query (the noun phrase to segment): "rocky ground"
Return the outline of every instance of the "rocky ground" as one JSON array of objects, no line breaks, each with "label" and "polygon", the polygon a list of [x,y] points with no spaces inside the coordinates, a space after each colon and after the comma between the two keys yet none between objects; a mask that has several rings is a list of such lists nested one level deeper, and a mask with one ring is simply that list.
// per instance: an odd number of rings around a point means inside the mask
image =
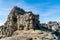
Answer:
[{"label": "rocky ground", "polygon": [[22,30],[18,30],[14,32],[12,36],[13,37],[9,37],[1,39],[2,40],[27,40],[31,39],[36,40],[57,40],[57,37],[53,34],[45,32],[46,31],[37,30],[33,31],[35,30],[30,30],[26,31]]}]

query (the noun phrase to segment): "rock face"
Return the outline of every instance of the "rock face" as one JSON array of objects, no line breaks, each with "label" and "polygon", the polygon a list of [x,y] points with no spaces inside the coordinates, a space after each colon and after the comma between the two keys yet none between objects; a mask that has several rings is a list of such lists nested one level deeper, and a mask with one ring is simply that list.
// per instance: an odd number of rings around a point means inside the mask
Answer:
[{"label": "rock face", "polygon": [[39,29],[40,28],[39,25],[39,15],[36,15],[31,12],[26,12],[22,9],[16,6],[11,10],[11,11],[9,15],[8,14],[8,18],[6,22],[3,26],[2,31],[3,29],[2,33],[5,35],[9,35],[8,36],[12,35],[13,32],[17,30],[26,30],[35,29]]},{"label": "rock face", "polygon": [[[5,24],[6,26],[10,26],[14,28],[15,30],[15,28],[21,30],[27,30],[32,29],[33,25],[34,26],[39,26],[39,15],[36,15],[31,12],[26,12],[22,9],[17,7],[14,7],[11,11],[8,17],[8,19],[6,23]],[[38,28],[39,27],[37,27],[37,28]]]},{"label": "rock face", "polygon": [[60,23],[53,21],[55,22],[49,21],[48,24],[44,23],[41,24],[42,26],[46,28],[51,30],[60,32]]},{"label": "rock face", "polygon": [[[40,30],[43,27],[40,25],[40,22],[39,22],[39,15],[35,14],[32,13],[32,12],[27,12],[22,9],[16,6],[11,10],[10,14],[8,15],[8,18],[7,20],[3,26],[1,26],[1,28],[0,28],[0,38],[4,38],[4,39],[1,39],[1,40],[57,40],[56,37],[54,36],[55,34],[53,34],[49,32],[44,31]],[[44,27],[47,27],[47,28],[51,29],[51,27],[48,27],[48,25],[47,24],[42,24]],[[55,30],[54,26],[52,29]],[[5,38],[5,37],[8,37],[8,38]],[[50,25],[49,25],[50,26]],[[54,29],[53,29],[54,28]]]},{"label": "rock face", "polygon": [[15,27],[17,29],[26,30],[27,28],[27,30],[32,28],[34,26],[39,26],[39,15],[36,15],[31,12],[25,12],[24,10],[17,7],[14,7],[10,13],[8,17],[8,19],[6,23],[5,24],[5,25]]}]

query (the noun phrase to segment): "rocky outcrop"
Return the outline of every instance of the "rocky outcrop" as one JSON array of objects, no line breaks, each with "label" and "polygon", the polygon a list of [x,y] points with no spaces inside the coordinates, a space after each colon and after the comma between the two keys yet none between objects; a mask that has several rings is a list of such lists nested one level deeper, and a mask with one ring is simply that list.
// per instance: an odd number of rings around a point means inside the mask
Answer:
[{"label": "rocky outcrop", "polygon": [[[36,15],[31,12],[26,12],[22,9],[17,7],[14,7],[11,11],[9,15],[8,16],[7,22],[5,24],[6,26],[10,26],[11,27],[15,30],[17,29],[22,30],[27,30],[32,29],[33,25],[34,26],[39,26],[39,15]],[[37,27],[37,28],[38,28],[39,27]]]},{"label": "rocky outcrop", "polygon": [[46,24],[47,23],[42,23],[41,25],[46,28],[51,30],[60,32],[60,23],[59,23],[55,21],[54,22],[50,21]]},{"label": "rocky outcrop", "polygon": [[11,11],[9,15],[8,14],[8,19],[7,20],[1,29],[2,35],[10,36],[15,32],[13,31],[20,30],[26,30],[35,29],[39,29],[40,28],[39,23],[40,25],[39,20],[39,15],[36,15],[31,12],[27,12],[20,8],[16,6],[11,10]]},{"label": "rocky outcrop", "polygon": [[[39,15],[35,14],[33,14],[33,13],[29,11],[30,12],[27,12],[20,8],[16,6],[11,10],[11,11],[9,15],[8,14],[8,19],[7,20],[3,26],[1,26],[0,31],[0,38],[5,38],[0,40],[57,40],[57,39],[56,35],[51,33],[44,30],[40,30],[44,27],[50,29],[57,30],[53,27],[52,26],[56,24],[53,23],[53,25],[50,23],[48,25],[44,23],[44,24],[41,25],[39,21]],[[43,27],[42,28],[42,26],[43,26]],[[6,38],[7,37],[9,38]]]}]

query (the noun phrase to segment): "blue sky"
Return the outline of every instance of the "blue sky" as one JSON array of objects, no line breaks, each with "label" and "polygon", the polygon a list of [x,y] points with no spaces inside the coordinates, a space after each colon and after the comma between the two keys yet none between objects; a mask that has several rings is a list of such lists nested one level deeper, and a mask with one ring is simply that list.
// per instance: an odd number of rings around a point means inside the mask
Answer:
[{"label": "blue sky", "polygon": [[39,14],[40,15],[40,19],[39,19],[41,23],[47,23],[49,21],[55,21],[60,22],[60,0],[0,0],[0,25],[4,24],[7,19],[8,15],[9,14],[11,9],[15,6],[17,6],[24,9],[26,11],[31,11],[35,14]]}]

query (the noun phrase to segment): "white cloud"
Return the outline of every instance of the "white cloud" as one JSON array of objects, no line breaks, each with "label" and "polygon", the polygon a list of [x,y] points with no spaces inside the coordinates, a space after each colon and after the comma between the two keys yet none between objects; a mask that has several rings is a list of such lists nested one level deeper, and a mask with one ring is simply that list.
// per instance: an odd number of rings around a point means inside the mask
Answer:
[{"label": "white cloud", "polygon": [[26,3],[22,0],[22,1],[16,4],[18,6],[22,8],[26,11],[31,11],[36,14],[38,14],[39,10],[34,6],[36,5],[30,5]]},{"label": "white cloud", "polygon": [[3,23],[0,23],[0,26],[3,25],[4,21]]},{"label": "white cloud", "polygon": [[[24,2],[24,0],[20,0],[19,2],[14,3],[12,2],[11,6],[10,6],[10,8],[7,7],[7,8],[5,8],[4,7],[2,9],[0,8],[0,15],[2,15],[2,16],[7,16],[9,14],[11,8],[13,8],[13,6],[17,6],[23,8],[25,11],[33,11],[33,13],[38,14],[45,17],[45,16],[48,16],[57,13],[57,12],[60,12],[60,9],[59,9],[60,6],[59,5],[57,6],[55,5],[55,6],[54,5],[52,6],[51,5],[49,6],[49,4],[51,4],[49,1],[48,3],[34,4],[34,5],[30,5]],[[47,7],[47,6],[51,8],[48,9],[44,12],[39,9],[43,9],[44,10],[43,7]],[[3,23],[2,24],[5,22],[2,21]],[[2,3],[1,1],[0,2]],[[40,7],[38,8],[38,7]],[[55,9],[55,8],[57,8]],[[41,7],[41,8],[40,8]],[[0,17],[1,18],[1,17]],[[1,19],[0,19],[1,20]],[[6,20],[6,19],[5,20]],[[1,21],[0,21],[1,22]],[[0,24],[1,24],[1,23]]]},{"label": "white cloud", "polygon": [[6,20],[9,13],[9,8],[0,8],[0,26],[4,24]]},{"label": "white cloud", "polygon": [[0,8],[0,15],[4,16],[8,15],[10,9],[8,8]]}]

